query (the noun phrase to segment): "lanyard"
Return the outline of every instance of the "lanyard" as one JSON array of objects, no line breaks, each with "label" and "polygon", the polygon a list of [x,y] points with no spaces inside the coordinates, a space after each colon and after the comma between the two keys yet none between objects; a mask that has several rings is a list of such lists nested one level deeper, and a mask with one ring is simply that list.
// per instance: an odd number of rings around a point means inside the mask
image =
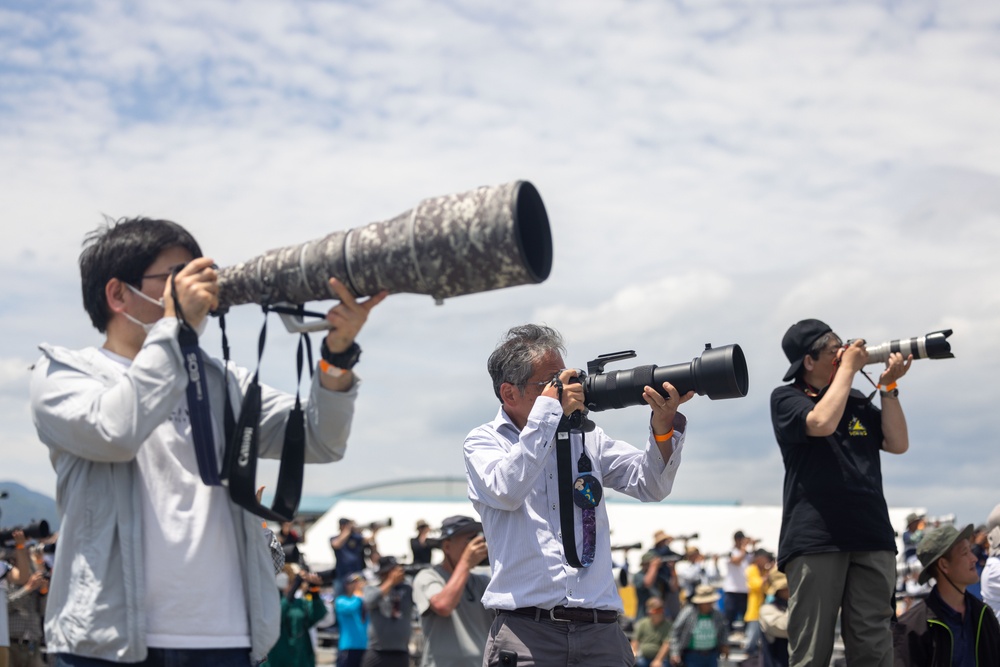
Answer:
[{"label": "lanyard", "polygon": [[312,356],[307,334],[301,333],[297,355],[297,388],[294,408],[290,411],[286,425],[275,498],[271,508],[262,506],[256,498],[256,478],[261,412],[261,391],[259,381],[259,371],[265,343],[268,307],[263,306],[265,318],[259,338],[257,368],[244,397],[238,423],[234,416],[229,394],[229,348],[224,316],[219,317],[222,339],[224,366],[223,372],[225,449],[223,467],[220,473],[214,438],[204,357],[195,330],[186,322],[175,285],[172,281],[172,295],[180,327],[178,338],[188,382],[186,392],[196,458],[202,483],[211,486],[228,485],[231,500],[256,515],[272,521],[291,521],[300,502],[305,458],[305,436],[304,417],[298,387],[301,382],[304,346],[309,358],[310,376],[312,372]]},{"label": "lanyard", "polygon": [[[305,435],[304,418],[298,386],[301,382],[304,347],[309,357],[310,375],[312,366],[311,349],[306,333],[300,335],[297,354],[297,384],[295,404],[288,416],[275,495],[271,509],[258,502],[256,495],[256,474],[259,446],[262,405],[259,373],[266,337],[268,306],[263,306],[265,317],[259,338],[257,367],[244,396],[238,421],[233,420],[231,405],[228,399],[228,381],[226,385],[227,406],[226,427],[228,445],[224,472],[228,478],[230,496],[234,502],[256,515],[271,521],[290,521],[296,512],[301,495],[305,458]],[[220,318],[223,333],[225,361],[228,367],[228,343],[225,338],[224,319]]]},{"label": "lanyard", "polygon": [[[593,475],[592,463],[586,453],[585,434],[580,430],[582,451],[577,463],[578,477],[573,479],[571,434],[574,430],[564,418],[560,423],[556,435],[557,470],[559,494],[560,521],[564,551],[568,564],[574,568],[588,567],[593,563],[596,549],[596,508],[602,499],[603,491],[600,481]],[[574,507],[579,507],[581,511],[582,537],[582,555],[578,554],[576,546],[575,515]]]}]

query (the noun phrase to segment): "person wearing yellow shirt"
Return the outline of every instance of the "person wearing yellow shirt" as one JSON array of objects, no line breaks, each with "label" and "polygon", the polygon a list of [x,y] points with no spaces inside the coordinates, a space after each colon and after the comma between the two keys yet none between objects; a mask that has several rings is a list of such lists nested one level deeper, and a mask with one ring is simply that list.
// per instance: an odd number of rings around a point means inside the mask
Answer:
[{"label": "person wearing yellow shirt", "polygon": [[757,549],[754,553],[751,564],[745,568],[745,575],[748,589],[747,608],[744,618],[745,628],[745,640],[743,648],[746,653],[752,656],[759,652],[761,640],[761,634],[759,620],[759,611],[764,602],[769,573],[774,561],[773,555],[765,549]]}]

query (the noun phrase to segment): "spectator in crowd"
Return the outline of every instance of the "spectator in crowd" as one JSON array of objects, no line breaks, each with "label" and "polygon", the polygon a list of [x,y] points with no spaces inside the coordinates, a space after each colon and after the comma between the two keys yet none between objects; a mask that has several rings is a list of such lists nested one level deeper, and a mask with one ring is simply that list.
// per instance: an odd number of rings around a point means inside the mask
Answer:
[{"label": "spectator in crowd", "polygon": [[367,586],[364,591],[364,606],[369,618],[368,635],[368,649],[363,660],[363,667],[409,667],[409,648],[413,611],[412,586],[405,581],[405,571],[393,556],[381,557],[376,575],[380,583]]},{"label": "spectator in crowd", "polygon": [[30,579],[32,572],[31,561],[26,544],[25,533],[21,530],[14,530],[11,535],[14,541],[12,558],[8,552],[4,558],[10,558],[11,563],[6,560],[0,560],[0,667],[6,667],[10,657],[10,650],[11,636],[9,631],[8,608],[8,594],[20,590]]},{"label": "spectator in crowd", "polygon": [[336,667],[361,667],[368,643],[367,636],[368,616],[363,603],[364,588],[366,584],[364,576],[357,572],[348,576],[345,582],[345,594],[335,598],[334,607],[339,629],[338,650]]},{"label": "spectator in crowd", "polygon": [[481,662],[488,634],[495,614],[484,607],[481,601],[490,579],[489,575],[473,571],[485,562],[488,548],[482,534],[482,524],[471,517],[463,516],[450,516],[442,522],[438,540],[445,559],[440,564],[420,570],[414,578],[413,587],[414,602],[419,614],[424,642],[421,667],[463,667]]},{"label": "spectator in crowd", "polygon": [[726,573],[723,581],[724,607],[728,631],[733,632],[737,622],[742,623],[746,612],[747,600],[747,592],[745,570],[752,560],[751,553],[755,546],[756,542],[744,534],[741,529],[734,533],[733,540],[734,544],[729,554]]},{"label": "spectator in crowd", "polygon": [[940,665],[1000,665],[1000,623],[990,608],[966,591],[968,585],[978,580],[975,555],[971,551],[970,539],[974,529],[971,524],[960,531],[950,524],[928,530],[917,546],[917,554],[922,567],[919,579],[923,582],[933,578],[936,582],[929,595],[901,616],[894,629],[894,664],[898,667],[936,667]]},{"label": "spectator in crowd", "polygon": [[342,517],[339,521],[339,534],[330,538],[330,543],[335,555],[335,565],[334,592],[335,596],[343,595],[346,590],[345,584],[348,577],[354,573],[363,572],[368,565],[367,558],[371,563],[372,567],[378,567],[378,552],[375,542],[376,526],[369,538],[365,536],[354,520]]},{"label": "spectator in crowd", "polygon": [[0,558],[0,667],[9,667],[9,647],[10,646],[8,616],[7,609],[8,605],[7,594],[7,577],[12,569],[12,565],[3,558]]},{"label": "spectator in crowd", "polygon": [[284,559],[284,563],[288,563],[303,564],[301,554],[298,547],[303,541],[301,533],[292,521],[286,521],[281,524],[280,530],[273,538],[278,544],[283,554]]},{"label": "spectator in crowd", "polygon": [[986,526],[989,549],[987,561],[984,567],[981,580],[981,588],[984,602],[989,605],[1000,620],[1000,505],[997,505],[991,512],[987,520]]},{"label": "spectator in crowd", "polygon": [[320,579],[319,575],[306,571],[297,564],[287,563],[276,578],[281,597],[281,632],[278,640],[269,653],[267,663],[269,667],[315,667],[315,654],[310,629],[321,621],[327,614],[326,606],[320,596]]},{"label": "spectator in crowd", "polygon": [[721,597],[711,586],[703,584],[697,588],[689,603],[682,610],[672,627],[669,650],[671,664],[675,666],[694,667],[718,667],[720,657],[728,658],[728,646],[727,642],[728,628],[725,616],[714,605]]},{"label": "spectator in crowd", "polygon": [[37,561],[28,546],[22,530],[13,531],[14,545],[14,563],[9,569],[8,579],[10,584],[4,611],[7,621],[5,628],[9,636],[9,667],[40,667],[45,664],[43,622],[49,575],[46,564]]},{"label": "spectator in crowd", "polygon": [[640,562],[640,571],[633,575],[633,584],[636,590],[637,602],[637,619],[644,617],[646,601],[652,597],[658,597],[664,604],[666,616],[671,619],[675,618],[680,609],[679,592],[680,588],[678,579],[674,569],[674,561],[670,559],[678,556],[661,555],[653,548],[643,555]]},{"label": "spectator in crowd", "polygon": [[685,600],[689,600],[693,595],[697,586],[701,584],[713,584],[719,580],[718,555],[712,555],[710,559],[705,557],[696,546],[689,546],[686,551],[685,558],[676,564],[675,569],[680,587],[685,596]]},{"label": "spectator in crowd", "polygon": [[847,663],[888,667],[893,659],[890,623],[896,575],[895,538],[883,493],[880,452],[903,454],[909,447],[907,428],[896,384],[910,368],[912,355],[904,361],[900,353],[891,353],[878,381],[881,410],[852,385],[855,376],[869,361],[863,339],[845,346],[831,328],[817,319],[796,322],[785,334],[781,345],[791,365],[783,378],[791,383],[774,389],[771,398],[772,423],[785,465],[783,507],[778,566],[788,577],[790,592],[789,617],[790,663],[796,667],[829,664],[839,611]]},{"label": "spectator in crowd", "polygon": [[431,563],[433,547],[428,544],[428,537],[431,529],[428,523],[424,519],[419,519],[416,524],[417,535],[410,540],[410,544],[412,555],[412,563],[416,565],[425,565]]},{"label": "spectator in crowd", "polygon": [[987,528],[985,524],[981,524],[976,527],[971,540],[971,550],[977,561],[976,564],[977,573],[980,578],[976,583],[967,587],[968,592],[978,599],[983,600],[981,588],[981,577],[987,561],[989,549],[987,534]]},{"label": "spectator in crowd", "polygon": [[[87,660],[131,663],[246,666],[264,659],[280,633],[280,601],[274,590],[274,564],[259,517],[232,500],[225,485],[203,483],[221,472],[209,462],[223,453],[226,400],[237,407],[252,384],[252,373],[205,356],[203,366],[193,348],[218,300],[218,273],[192,236],[175,222],[133,218],[109,224],[89,235],[80,258],[84,305],[95,328],[106,337],[101,347],[73,350],[44,344],[31,378],[31,411],[40,441],[46,446],[55,472],[61,527],[50,587],[45,628],[48,651],[59,667],[94,663]],[[330,462],[344,457],[358,387],[352,369],[361,351],[355,340],[372,307],[385,298],[385,292],[359,303],[342,283],[332,278],[329,285],[341,302],[326,314],[332,328],[320,344],[323,359],[303,407],[306,463]],[[280,459],[285,440],[285,425],[297,402],[295,397],[260,384],[259,456]],[[191,360],[199,361],[194,384],[188,381]],[[192,339],[182,354],[179,336]]]},{"label": "spectator in crowd", "polygon": [[681,609],[680,594],[680,584],[675,570],[676,564],[683,556],[675,551],[670,546],[674,539],[661,529],[654,533],[652,552],[659,558],[659,563],[655,567],[655,583],[649,582],[644,582],[647,587],[653,589],[663,602],[666,615],[671,619],[675,618]]},{"label": "spectator in crowd", "polygon": [[645,602],[646,615],[634,625],[632,646],[635,657],[635,667],[664,667],[668,659],[669,641],[673,622],[666,618],[664,605],[662,599],[655,597],[651,597]]},{"label": "spectator in crowd", "polygon": [[[584,410],[583,384],[575,382],[580,372],[566,368],[562,338],[553,328],[528,324],[510,329],[487,361],[495,394],[501,404],[495,419],[471,431],[464,445],[470,499],[483,520],[493,574],[482,602],[498,612],[487,642],[483,665],[494,666],[517,657],[519,664],[631,665],[635,655],[617,620],[623,609],[613,575],[606,503],[601,502],[603,484],[645,502],[657,502],[669,494],[679,463],[687,421],[677,410],[694,392],[682,396],[667,382],[657,390],[645,386],[640,395],[653,411],[642,418],[650,433],[643,449],[609,437],[599,426],[559,430],[563,418]],[[578,554],[577,566],[568,564],[568,556]],[[569,536],[574,533],[581,538],[570,544]],[[563,529],[560,507],[568,524]]]},{"label": "spectator in crowd", "polygon": [[760,627],[764,637],[763,650],[766,654],[765,664],[769,667],[788,667],[789,662],[788,641],[788,600],[789,596],[787,579],[785,575],[778,571],[772,571],[769,578],[768,596],[765,604],[761,606],[759,615]]},{"label": "spectator in crowd", "polygon": [[906,527],[903,533],[902,539],[904,548],[904,561],[908,563],[913,562],[917,562],[916,549],[917,545],[923,534],[926,523],[926,515],[915,513],[909,513],[906,518]]},{"label": "spectator in crowd", "polygon": [[759,610],[764,601],[766,587],[768,583],[769,574],[773,564],[773,555],[765,549],[757,549],[753,555],[751,564],[745,568],[745,575],[748,593],[747,602],[747,609],[744,616],[745,628],[745,637],[743,648],[746,653],[751,656],[756,655],[760,649],[761,637],[759,618]]}]

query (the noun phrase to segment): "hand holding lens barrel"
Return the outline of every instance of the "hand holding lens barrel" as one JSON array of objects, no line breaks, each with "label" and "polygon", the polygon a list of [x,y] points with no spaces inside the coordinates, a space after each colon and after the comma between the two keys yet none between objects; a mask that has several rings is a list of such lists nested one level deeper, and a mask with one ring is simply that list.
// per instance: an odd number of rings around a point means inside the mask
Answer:
[{"label": "hand holding lens barrel", "polygon": [[880,376],[879,385],[886,387],[893,384],[907,373],[914,359],[912,353],[904,360],[902,354],[898,352],[892,352],[886,362],[886,368]]},{"label": "hand holding lens barrel", "polygon": [[670,382],[663,382],[663,391],[665,396],[648,385],[643,387],[643,399],[652,409],[652,419],[651,423],[654,434],[659,435],[667,434],[672,430],[674,421],[679,405],[692,399],[695,391],[690,391],[681,397],[676,389]]}]

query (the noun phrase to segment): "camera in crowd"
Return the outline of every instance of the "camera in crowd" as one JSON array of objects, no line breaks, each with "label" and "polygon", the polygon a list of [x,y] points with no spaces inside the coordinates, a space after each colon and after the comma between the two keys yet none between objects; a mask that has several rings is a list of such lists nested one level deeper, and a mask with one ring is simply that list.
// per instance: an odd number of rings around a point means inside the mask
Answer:
[{"label": "camera in crowd", "polygon": [[386,519],[378,521],[374,521],[362,527],[362,528],[372,532],[386,528],[392,527],[393,523],[392,518],[390,517]]},{"label": "camera in crowd", "polygon": [[0,545],[13,545],[13,534],[18,531],[23,531],[25,538],[39,540],[45,539],[51,536],[50,528],[47,521],[42,520],[30,524],[26,526],[17,526],[0,531]]}]

